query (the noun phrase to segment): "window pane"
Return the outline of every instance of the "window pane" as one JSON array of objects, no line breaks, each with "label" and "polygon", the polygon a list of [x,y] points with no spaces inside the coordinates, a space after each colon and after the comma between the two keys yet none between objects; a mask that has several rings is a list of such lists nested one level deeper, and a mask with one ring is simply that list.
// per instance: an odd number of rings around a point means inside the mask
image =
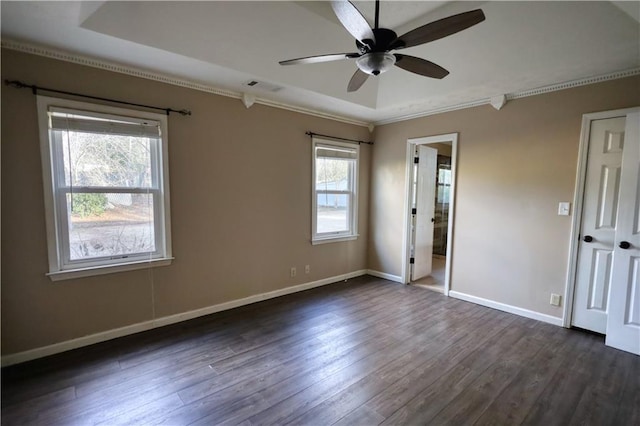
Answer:
[{"label": "window pane", "polygon": [[64,159],[64,173],[65,185],[80,186],[121,187],[152,187],[151,160],[151,144],[154,140],[147,137],[140,137],[90,133],[70,131],[59,131],[62,139],[62,148]]},{"label": "window pane", "polygon": [[317,233],[344,232],[350,230],[349,215],[349,196],[346,194],[317,194]]},{"label": "window pane", "polygon": [[316,190],[349,190],[349,167],[352,162],[351,160],[320,158],[316,160]]},{"label": "window pane", "polygon": [[151,252],[155,251],[154,217],[153,206],[153,194],[117,193],[75,193],[67,195],[69,238],[70,260],[81,260],[99,257],[120,256],[131,254]]},{"label": "window pane", "polygon": [[314,167],[313,186],[315,191],[313,195],[313,217],[312,244],[317,241],[328,242],[332,240],[340,240],[346,237],[354,237],[357,229],[357,221],[354,215],[357,204],[357,180],[359,147],[356,145],[346,144],[324,140],[318,140],[314,139],[313,143]]},{"label": "window pane", "polygon": [[438,172],[437,202],[447,204],[449,203],[449,196],[451,184],[451,170],[441,168]]}]

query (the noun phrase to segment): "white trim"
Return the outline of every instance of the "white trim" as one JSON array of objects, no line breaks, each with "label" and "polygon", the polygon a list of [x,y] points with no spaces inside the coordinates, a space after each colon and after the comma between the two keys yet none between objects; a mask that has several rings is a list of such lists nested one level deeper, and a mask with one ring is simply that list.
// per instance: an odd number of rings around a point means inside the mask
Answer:
[{"label": "white trim", "polygon": [[[633,68],[607,74],[563,82],[541,87],[516,92],[504,95],[507,101],[532,96],[558,91],[581,86],[640,75],[640,68]],[[372,124],[379,126],[443,113],[490,104],[492,98],[486,98],[477,100],[440,108],[408,114],[401,115],[377,121]]]},{"label": "white trim", "polygon": [[102,332],[13,354],[2,356],[0,363],[3,367],[24,362],[78,348],[164,326],[219,312],[254,303],[278,297],[353,278],[367,274],[368,270],[358,270],[352,272],[269,292],[259,294],[194,310],[155,319]]},{"label": "white trim", "polygon": [[568,81],[532,89],[515,92],[507,95],[507,100],[511,100],[526,97],[553,92],[586,85],[594,84],[617,79],[640,75],[640,68],[633,68],[631,69],[618,71],[602,75],[589,77],[581,79]]},{"label": "white trim", "polygon": [[[242,100],[244,93],[232,91],[171,76],[122,65],[112,62],[101,60],[50,48],[8,39],[3,39],[0,43],[0,47],[31,54],[55,59],[156,81],[200,91]],[[492,98],[487,98],[429,110],[392,117],[371,122],[302,107],[263,98],[255,98],[255,103],[318,117],[369,128],[370,132],[376,126],[404,121],[452,111],[464,109],[490,104]],[[504,95],[507,101],[520,98],[586,85],[633,76],[640,75],[640,68],[634,68],[602,75],[589,77],[516,92]]]},{"label": "white trim", "polygon": [[565,287],[562,326],[567,328],[571,327],[577,268],[578,249],[579,243],[578,239],[580,232],[583,210],[583,202],[586,179],[586,172],[588,156],[588,147],[590,136],[591,121],[619,117],[623,117],[628,114],[639,110],[639,107],[583,114],[582,121],[578,157],[578,162],[576,172],[576,183],[574,191],[573,207],[573,214],[571,226],[568,257],[568,264]]},{"label": "white trim", "polygon": [[562,318],[557,317],[518,307],[487,299],[482,298],[452,290],[449,292],[449,296],[458,299],[506,312],[528,318],[558,326],[562,326]]},{"label": "white trim", "polygon": [[411,225],[412,221],[411,214],[412,197],[413,175],[412,171],[413,167],[413,159],[415,155],[415,146],[408,141],[407,142],[405,165],[405,177],[403,226],[402,245],[403,250],[401,258],[401,279],[403,284],[408,284],[410,276],[410,265]]},{"label": "white trim", "polygon": [[374,122],[374,126],[380,126],[388,124],[396,123],[429,116],[459,110],[490,104],[490,99],[489,98],[452,105],[414,113],[396,116]]},{"label": "white trim", "polygon": [[57,271],[55,272],[50,272],[45,274],[53,281],[58,281],[115,273],[142,269],[146,269],[153,267],[167,266],[172,263],[173,257],[168,257],[166,258],[162,258],[150,259],[133,262],[114,264],[75,269]]},{"label": "white trim", "polygon": [[312,239],[311,242],[312,245],[318,245],[330,243],[350,241],[357,240],[359,236],[359,234],[353,234],[353,235],[337,237],[327,237]]},{"label": "white trim", "polygon": [[[219,88],[159,73],[122,65],[116,63],[49,48],[12,40],[1,40],[0,47],[12,50],[50,58],[123,74],[196,90],[241,100],[243,99],[244,93]],[[302,107],[259,97],[253,97],[254,103],[309,115],[364,127],[369,127],[369,122],[355,119],[349,117]]]},{"label": "white trim", "polygon": [[312,109],[277,101],[264,98],[256,98],[255,103],[263,105],[308,115],[331,120],[363,127],[368,127],[369,121],[359,120],[335,114]]},{"label": "white trim", "polygon": [[410,280],[410,265],[409,260],[410,256],[411,234],[411,205],[413,184],[412,179],[413,158],[416,146],[419,145],[441,143],[451,143],[452,148],[451,159],[451,181],[448,220],[447,246],[445,270],[445,280],[443,294],[448,296],[451,286],[452,250],[453,242],[455,203],[458,133],[452,133],[440,135],[407,139],[407,151],[405,181],[405,208],[404,223],[402,263],[402,274],[401,278],[403,283],[408,284]]},{"label": "white trim", "polygon": [[365,272],[369,275],[380,278],[399,283],[403,283],[402,277],[400,276],[369,269]]},{"label": "white trim", "polygon": [[444,295],[448,296],[451,286],[452,259],[455,213],[455,199],[457,175],[457,158],[458,134],[455,133],[451,142],[452,146],[451,161],[451,176],[450,195],[448,211],[447,247],[446,252],[445,272]]}]

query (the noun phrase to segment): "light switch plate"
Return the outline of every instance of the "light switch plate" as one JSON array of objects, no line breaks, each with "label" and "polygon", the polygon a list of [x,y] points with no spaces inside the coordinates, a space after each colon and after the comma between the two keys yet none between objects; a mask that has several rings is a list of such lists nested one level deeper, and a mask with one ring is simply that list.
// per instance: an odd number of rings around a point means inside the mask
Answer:
[{"label": "light switch plate", "polygon": [[570,212],[570,202],[560,202],[558,208],[558,215],[563,216],[568,216]]}]

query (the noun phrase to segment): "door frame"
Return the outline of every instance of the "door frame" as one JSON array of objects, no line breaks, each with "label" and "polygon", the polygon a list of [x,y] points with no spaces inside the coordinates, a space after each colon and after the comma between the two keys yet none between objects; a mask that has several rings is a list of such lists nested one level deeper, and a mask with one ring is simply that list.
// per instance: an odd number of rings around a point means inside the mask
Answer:
[{"label": "door frame", "polygon": [[586,172],[591,124],[592,121],[625,116],[629,113],[639,111],[639,107],[621,109],[584,114],[583,113],[578,154],[578,160],[576,176],[576,183],[574,192],[573,207],[569,246],[569,261],[565,288],[563,312],[562,327],[571,328],[575,291],[579,242],[578,239],[582,222],[584,195],[586,180]]},{"label": "door frame", "polygon": [[452,260],[455,196],[457,160],[458,133],[445,134],[425,137],[411,138],[407,140],[405,183],[404,218],[404,225],[402,261],[402,283],[409,284],[410,280],[410,267],[411,225],[412,178],[414,163],[413,159],[415,154],[416,145],[422,145],[440,143],[451,143],[452,150],[451,157],[451,181],[448,220],[447,243],[445,271],[444,296],[449,296]]}]

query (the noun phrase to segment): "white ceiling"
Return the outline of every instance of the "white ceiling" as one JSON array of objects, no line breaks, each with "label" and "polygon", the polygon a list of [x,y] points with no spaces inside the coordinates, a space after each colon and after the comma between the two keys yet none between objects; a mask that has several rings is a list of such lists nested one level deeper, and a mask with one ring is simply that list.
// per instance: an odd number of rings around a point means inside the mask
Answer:
[{"label": "white ceiling", "polygon": [[[1,2],[2,42],[18,42],[47,47],[163,74],[238,93],[249,93],[260,98],[367,122],[379,122],[569,81],[640,68],[640,2],[497,2],[421,2],[381,1],[380,24],[401,34],[423,24],[457,13],[482,7],[487,20],[465,31],[428,44],[408,49],[402,52],[430,60],[448,69],[451,74],[442,80],[424,78],[395,67],[387,73],[369,79],[359,91],[347,94],[346,85],[356,68],[353,60],[282,67],[277,61],[312,55],[356,51],[353,39],[337,20],[327,2],[258,1],[168,2]],[[374,3],[370,1],[353,2],[373,25]],[[246,87],[251,79],[266,83],[266,89]]]}]

